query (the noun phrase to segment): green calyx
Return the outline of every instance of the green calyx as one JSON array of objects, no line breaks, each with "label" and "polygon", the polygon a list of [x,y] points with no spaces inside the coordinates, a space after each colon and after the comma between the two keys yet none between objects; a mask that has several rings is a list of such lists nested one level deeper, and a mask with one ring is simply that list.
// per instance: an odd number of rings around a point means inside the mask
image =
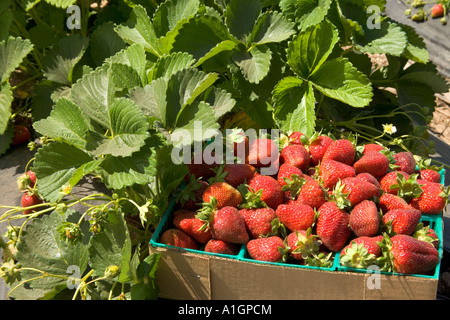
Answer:
[{"label": "green calyx", "polygon": [[432,235],[432,233],[430,233],[430,227],[428,226],[424,226],[424,224],[423,223],[419,223],[416,228],[412,235],[412,237],[413,237],[419,240],[428,242],[429,243],[433,244],[433,242],[438,241],[440,239]]},{"label": "green calyx", "polygon": [[379,266],[381,271],[390,272],[396,272],[396,269],[394,265],[394,257],[391,250],[392,250],[393,245],[391,240],[388,234],[386,233],[382,233],[383,237],[381,241],[377,242],[381,249],[382,255],[376,259],[375,263],[378,267]]},{"label": "green calyx", "polygon": [[202,207],[198,210],[196,216],[194,216],[204,222],[203,226],[198,230],[201,231],[206,231],[210,229],[210,225],[214,218],[214,215],[217,210],[217,200],[215,197],[211,197],[210,202],[206,202],[202,203]]},{"label": "green calyx", "polygon": [[407,180],[401,173],[397,172],[397,183],[390,186],[390,190],[397,190],[397,195],[402,198],[408,202],[414,198],[418,198],[423,192],[422,186],[417,182],[418,174],[411,174]]},{"label": "green calyx", "polygon": [[329,268],[333,265],[333,261],[332,256],[333,258],[333,252],[328,253],[328,254],[321,252],[317,253],[313,253],[304,260],[304,265],[318,267],[325,268]]},{"label": "green calyx", "polygon": [[345,184],[342,184],[342,182],[339,178],[339,180],[335,186],[331,195],[329,195],[329,200],[334,201],[338,207],[338,208],[343,209],[347,209],[351,208],[352,204],[348,198],[348,194],[349,196],[350,192],[343,192],[344,188],[345,188]]},{"label": "green calyx", "polygon": [[213,168],[209,169],[215,172],[215,175],[212,177],[208,179],[208,183],[211,184],[218,182],[225,182],[225,177],[227,176],[228,172],[224,170],[225,165],[223,164],[219,166],[215,168]]},{"label": "green calyx", "polygon": [[296,248],[291,252],[294,254],[300,254],[303,260],[306,260],[314,254],[318,253],[320,248],[321,242],[318,236],[312,234],[312,228],[308,228],[305,235],[301,234],[302,233],[297,232],[297,237],[298,241],[296,243]]},{"label": "green calyx", "polygon": [[286,183],[286,185],[282,186],[282,191],[286,192],[289,191],[290,193],[291,198],[296,199],[300,191],[303,186],[307,181],[306,179],[296,174],[291,174],[290,178],[284,177],[286,178],[283,178]]},{"label": "green calyx", "polygon": [[342,266],[350,267],[355,268],[366,268],[371,265],[375,264],[376,260],[376,256],[368,252],[367,247],[366,249],[362,243],[358,244],[354,241],[352,241],[351,246],[345,250],[344,254],[340,256],[340,262]]},{"label": "green calyx", "polygon": [[240,191],[243,196],[243,202],[240,206],[240,208],[249,209],[263,208],[267,208],[267,204],[262,200],[261,200],[263,189],[256,191],[245,184],[238,186],[238,190]]},{"label": "green calyx", "polygon": [[189,182],[186,186],[178,195],[176,199],[176,201],[181,203],[183,206],[188,200],[192,200],[195,201],[196,199],[195,195],[195,191],[201,188],[201,183],[198,181],[202,178],[197,178],[193,175],[191,174],[189,178]]}]

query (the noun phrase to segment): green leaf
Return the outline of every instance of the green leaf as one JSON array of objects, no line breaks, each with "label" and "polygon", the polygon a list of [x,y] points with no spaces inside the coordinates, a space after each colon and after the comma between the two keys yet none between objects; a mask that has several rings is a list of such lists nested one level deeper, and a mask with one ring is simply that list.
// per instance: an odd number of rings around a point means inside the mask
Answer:
[{"label": "green leaf", "polygon": [[138,87],[131,90],[129,95],[131,100],[133,100],[141,109],[144,114],[148,116],[153,117],[157,119],[162,122],[164,126],[167,126],[168,122],[166,94],[167,87],[167,83],[164,78],[160,77],[142,88]]},{"label": "green leaf", "polygon": [[147,61],[145,51],[143,46],[139,44],[133,44],[125,49],[117,53],[113,56],[107,59],[106,61],[112,64],[116,63],[123,64],[132,68],[136,71],[136,73],[140,78],[142,83],[146,85],[147,78],[146,73],[147,65],[146,67]]},{"label": "green leaf", "polygon": [[132,100],[125,98],[119,98],[114,100],[109,110],[110,125],[107,136],[94,132],[90,132],[89,141],[86,148],[95,156],[105,155],[110,154],[114,156],[128,156],[132,153],[138,151],[144,144],[146,139],[149,135],[148,131],[149,125],[145,117],[141,112],[138,106],[135,105]]},{"label": "green leaf", "polygon": [[425,64],[429,62],[429,56],[426,45],[424,41],[411,26],[400,24],[401,28],[406,34],[408,39],[406,48],[403,54],[405,58],[412,60],[416,62]]},{"label": "green leaf", "polygon": [[47,200],[51,202],[55,202],[61,199],[64,195],[61,193],[63,186],[67,186],[78,168],[93,160],[87,153],[73,146],[63,143],[57,142],[46,145],[39,149],[35,156],[34,167],[36,173],[36,177],[39,179],[38,192]]},{"label": "green leaf", "polygon": [[240,67],[242,73],[247,80],[252,83],[258,83],[267,76],[270,69],[270,64],[272,57],[272,52],[267,46],[263,45],[254,46],[250,51],[246,52],[239,51],[233,54],[233,59],[234,63]]},{"label": "green leaf", "polygon": [[331,4],[331,0],[280,0],[280,7],[284,15],[288,18],[295,22],[300,30],[304,30],[311,26],[316,25],[323,21],[328,12]]},{"label": "green leaf", "polygon": [[159,59],[158,60],[149,72],[147,77],[149,82],[158,78],[163,77],[167,80],[176,72],[182,69],[188,68],[194,64],[195,60],[190,53],[182,52],[176,52],[169,55],[164,56]]},{"label": "green leaf", "polygon": [[131,286],[131,296],[132,300],[154,300],[158,298],[158,287],[156,283],[156,272],[161,254],[152,254],[145,258],[139,265],[137,269],[137,275],[139,282]]},{"label": "green leaf", "polygon": [[316,72],[311,75],[310,80],[317,89],[327,96],[355,107],[365,107],[370,103],[373,95],[371,83],[367,77],[356,69],[346,58],[339,58],[331,61],[326,61]]},{"label": "green leaf", "polygon": [[228,112],[232,110],[236,103],[236,100],[232,98],[232,94],[222,89],[218,88],[214,88],[206,97],[205,101],[210,104],[214,112],[215,117],[218,119],[222,116]]},{"label": "green leaf", "polygon": [[287,39],[292,36],[295,32],[293,23],[285,19],[283,15],[277,12],[266,12],[258,19],[252,33],[250,40],[252,43],[261,44],[273,42],[281,42]]},{"label": "green leaf", "polygon": [[58,8],[66,9],[71,6],[75,4],[76,4],[77,1],[75,0],[45,0],[45,2],[49,3],[49,4],[57,7]]},{"label": "green leaf", "polygon": [[197,60],[204,57],[214,49],[217,45],[226,40],[232,40],[230,35],[226,27],[222,21],[213,16],[204,15],[194,17],[188,20],[187,23],[183,24],[178,31],[178,34],[175,36],[173,45],[172,52],[180,51],[189,53]]},{"label": "green leaf", "polygon": [[300,33],[293,41],[288,44],[288,63],[292,70],[305,79],[306,79],[320,67],[326,60],[333,50],[334,47],[339,39],[337,29],[330,23],[325,21]]},{"label": "green leaf", "polygon": [[310,136],[315,132],[315,99],[313,89],[311,84],[303,81],[301,79],[294,77],[288,77],[283,79],[278,83],[273,92],[274,108],[274,118],[279,127],[282,131],[287,133],[297,131],[302,131],[305,135]]},{"label": "green leaf", "polygon": [[102,24],[95,28],[91,35],[90,50],[90,55],[97,67],[104,63],[106,59],[114,55],[124,49],[126,45],[124,41],[114,30],[115,26],[112,22],[107,22]]},{"label": "green leaf", "polygon": [[114,87],[117,89],[131,89],[139,86],[139,87],[143,85],[140,77],[136,70],[129,66],[124,64],[118,63],[112,63],[110,69],[110,76],[114,83]]},{"label": "green leaf", "polygon": [[27,39],[22,39],[18,37],[10,37],[6,40],[0,42],[0,84],[8,80],[13,71],[18,67],[22,61],[33,49],[33,44]]},{"label": "green leaf", "polygon": [[225,22],[228,27],[231,34],[238,40],[245,43],[248,43],[248,39],[252,32],[259,15],[260,15],[262,8],[262,2],[259,0],[231,0],[226,9],[225,16]]},{"label": "green leaf", "polygon": [[8,126],[9,121],[11,116],[11,104],[13,100],[13,94],[10,86],[8,82],[7,84],[6,84],[2,86],[0,84],[0,135],[4,134]]},{"label": "green leaf", "polygon": [[86,143],[86,134],[88,130],[92,130],[92,128],[80,109],[71,101],[66,98],[60,98],[57,102],[48,118],[35,122],[33,128],[44,136],[81,148],[84,148]]},{"label": "green leaf", "polygon": [[[76,241],[68,241],[61,239],[57,229],[64,222],[78,223],[82,215],[69,209],[63,215],[59,212],[55,211],[38,219],[34,219],[27,225],[22,237],[18,244],[18,248],[17,259],[24,269],[21,273],[22,275],[22,280],[28,280],[42,275],[42,273],[31,270],[25,268],[34,268],[56,276],[50,276],[28,282],[28,288],[44,293],[50,292],[57,287],[61,290],[65,288],[70,281],[69,277],[79,279],[83,276],[88,264],[88,244],[90,236],[89,227],[89,223],[82,220],[80,225],[82,233],[82,238]],[[12,296],[17,299],[21,299],[20,293],[18,296],[13,292]]]},{"label": "green leaf", "polygon": [[199,0],[168,0],[164,2],[157,8],[153,17],[153,22],[157,36],[160,37],[166,35],[166,33],[174,29],[177,24],[180,20],[187,19],[197,13],[200,4]]},{"label": "green leaf", "polygon": [[231,52],[232,50],[236,48],[237,44],[235,41],[229,40],[225,40],[221,42],[220,42],[207,53],[202,57],[198,59],[197,64],[196,62],[195,66],[198,67],[201,65],[206,61],[222,53],[227,51]]},{"label": "green leaf", "polygon": [[11,122],[9,124],[3,134],[0,134],[0,157],[5,154],[10,147],[13,139],[14,133],[14,127]]},{"label": "green leaf", "polygon": [[144,47],[146,51],[158,57],[162,56],[159,48],[157,35],[154,26],[152,22],[148,16],[146,10],[142,6],[138,5],[133,8],[133,9],[128,20],[125,24],[120,25],[116,27],[116,31],[122,39],[130,45],[134,43],[140,44]]},{"label": "green leaf", "polygon": [[74,67],[81,59],[89,43],[89,38],[83,38],[79,35],[72,35],[60,40],[44,57],[43,64],[44,75],[48,80],[67,85],[72,84],[72,75]]},{"label": "green leaf", "polygon": [[132,254],[131,241],[128,229],[124,218],[124,214],[120,211],[110,210],[107,215],[103,231],[100,232],[91,237],[89,252],[89,256],[91,261],[91,265],[94,270],[94,274],[101,277],[105,275],[105,271],[111,266],[115,266],[119,268],[119,275],[117,279],[120,282],[127,282],[129,279],[129,265]]}]

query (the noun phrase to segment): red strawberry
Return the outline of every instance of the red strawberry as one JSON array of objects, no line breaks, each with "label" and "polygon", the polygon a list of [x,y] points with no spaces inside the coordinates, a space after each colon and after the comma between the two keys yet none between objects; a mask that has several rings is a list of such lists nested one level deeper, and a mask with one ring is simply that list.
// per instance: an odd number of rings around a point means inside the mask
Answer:
[{"label": "red strawberry", "polygon": [[298,168],[290,164],[286,163],[285,163],[280,166],[278,173],[277,180],[280,185],[283,186],[288,184],[285,180],[285,179],[292,180],[292,175],[297,175],[299,179],[303,177],[303,172]]},{"label": "red strawberry", "polygon": [[198,245],[195,240],[188,235],[184,232],[178,229],[168,229],[161,235],[160,242],[163,244],[174,246],[178,247],[191,249],[198,250]]},{"label": "red strawberry", "polygon": [[384,193],[384,194],[380,196],[378,205],[384,214],[393,209],[409,209],[411,208],[407,202],[402,198],[396,195],[395,195],[388,193]]},{"label": "red strawberry", "polygon": [[247,230],[251,238],[255,238],[264,237],[270,235],[274,230],[274,224],[277,218],[275,211],[271,208],[252,208],[246,209],[244,208],[239,211],[244,220]]},{"label": "red strawberry", "polygon": [[27,126],[17,124],[15,125],[14,126],[14,134],[12,142],[12,146],[17,146],[26,143],[30,140],[31,136],[31,134]]},{"label": "red strawberry", "polygon": [[323,182],[323,187],[326,189],[332,189],[336,185],[338,181],[348,177],[355,177],[356,175],[355,169],[351,166],[345,164],[341,162],[333,160],[326,160],[324,159],[319,166],[319,176]]},{"label": "red strawberry", "polygon": [[255,175],[250,181],[248,185],[250,189],[254,190],[256,192],[262,190],[261,200],[265,203],[271,208],[275,210],[278,206],[284,202],[284,193],[281,188],[280,184],[273,178],[269,176],[259,175]]},{"label": "red strawberry", "polygon": [[412,237],[413,237],[419,240],[428,242],[432,244],[436,249],[439,249],[440,240],[435,231],[428,226],[424,226],[424,224],[420,222],[416,229],[412,235]]},{"label": "red strawberry", "polygon": [[419,210],[424,214],[439,215],[447,205],[449,193],[448,190],[444,190],[442,186],[430,182],[422,185],[421,187],[423,191],[421,195],[417,198],[412,199],[410,203],[411,206]]},{"label": "red strawberry", "polygon": [[29,190],[34,188],[36,181],[36,177],[34,172],[30,170],[24,174],[20,176],[17,180],[18,189],[21,191],[24,191]]},{"label": "red strawberry", "polygon": [[310,161],[310,155],[307,149],[302,145],[288,145],[281,150],[280,157],[281,163],[286,163],[298,168],[304,172],[309,167]]},{"label": "red strawberry", "polygon": [[212,220],[210,223],[210,227],[214,238],[217,239],[232,243],[245,243],[249,240],[249,236],[247,232],[245,222],[243,218],[239,213],[239,211],[236,207],[227,206],[215,212],[212,216]]},{"label": "red strawberry", "polygon": [[365,173],[363,172],[369,173],[376,178],[380,178],[384,176],[388,171],[390,163],[388,157],[381,153],[376,151],[372,151],[364,154],[359,160],[355,162],[353,166],[356,170],[356,174]]},{"label": "red strawberry", "polygon": [[179,194],[177,198],[177,204],[178,208],[180,208],[194,211],[200,208],[203,200],[202,196],[205,190],[208,188],[209,184],[205,181],[199,178],[197,179],[194,175],[190,175],[190,181],[186,186]]},{"label": "red strawberry", "polygon": [[317,220],[316,231],[317,234],[320,238],[323,244],[327,248],[332,252],[336,252],[342,249],[351,234],[351,231],[348,226],[349,224],[349,213],[341,209],[334,202],[330,201],[322,205],[318,210],[319,215]]},{"label": "red strawberry", "polygon": [[411,235],[414,231],[419,223],[421,218],[421,212],[418,210],[412,208],[410,209],[392,209],[387,212],[383,217],[383,223],[387,226],[389,234],[400,234]]},{"label": "red strawberry", "polygon": [[349,222],[350,229],[354,232],[357,237],[368,236],[366,237],[371,237],[377,234],[380,227],[381,217],[378,211],[376,203],[369,200],[365,200],[360,203],[354,207],[350,213]]},{"label": "red strawberry", "polygon": [[382,270],[407,274],[428,274],[433,272],[439,262],[439,252],[433,245],[425,241],[419,240],[407,235],[396,235],[389,239],[386,235],[382,246],[383,254],[386,258],[386,263]]},{"label": "red strawberry", "polygon": [[[217,167],[219,165],[215,164],[211,164],[211,165],[204,163],[197,164],[195,163],[190,163],[192,164],[187,164],[190,175],[194,175],[196,179],[201,179],[206,181],[208,179],[215,176],[215,173],[213,169]],[[189,179],[189,177],[186,178]]]},{"label": "red strawberry", "polygon": [[250,240],[247,244],[247,250],[249,255],[252,259],[260,261],[277,262],[282,261],[285,255],[282,253],[285,249],[284,240],[277,236],[270,236],[272,237],[254,239]]},{"label": "red strawberry", "polygon": [[204,250],[206,252],[216,253],[223,254],[232,255],[236,255],[238,254],[240,249],[238,245],[236,244],[230,243],[220,240],[214,239],[210,239],[206,244]]},{"label": "red strawberry", "polygon": [[412,153],[408,152],[404,151],[406,152],[399,152],[395,154],[394,155],[395,163],[393,163],[399,167],[396,170],[405,172],[410,175],[414,173],[416,169],[416,162],[414,157]]},{"label": "red strawberry", "polygon": [[223,181],[227,183],[236,188],[240,185],[245,183],[251,180],[255,174],[256,170],[253,166],[248,164],[242,163],[234,163],[230,164],[226,164],[219,167],[216,171],[216,176],[208,180],[210,183]]},{"label": "red strawberry", "polygon": [[321,243],[317,235],[313,235],[310,228],[306,230],[300,230],[292,232],[286,237],[287,244],[290,255],[293,259],[301,261],[308,258],[313,254],[319,252]]},{"label": "red strawberry", "polygon": [[273,140],[269,139],[256,139],[251,141],[249,145],[249,152],[246,163],[250,164],[257,168],[263,167],[267,167],[273,164],[274,159],[279,159],[279,152],[278,147]]},{"label": "red strawberry", "polygon": [[302,145],[304,145],[303,141],[307,141],[307,137],[301,132],[292,132],[289,136],[289,144]]},{"label": "red strawberry", "polygon": [[433,6],[431,10],[431,14],[432,18],[438,18],[443,16],[445,11],[444,12],[444,8],[442,4],[438,3]]},{"label": "red strawberry", "polygon": [[384,148],[383,146],[375,143],[367,143],[369,144],[365,144],[362,153],[363,155],[369,152],[379,152],[383,150]]},{"label": "red strawberry", "polygon": [[359,173],[361,174],[357,174],[356,177],[359,180],[369,182],[373,184],[377,187],[380,188],[380,192],[381,190],[381,186],[378,180],[374,176],[369,173]]},{"label": "red strawberry", "polygon": [[177,228],[181,230],[193,238],[198,242],[203,244],[208,242],[212,237],[210,230],[201,230],[202,226],[203,226],[204,222],[197,217],[196,216],[196,212],[188,210],[181,209],[174,212],[173,225]]},{"label": "red strawberry", "polygon": [[204,192],[202,198],[204,202],[210,202],[212,197],[213,198],[217,199],[217,210],[227,206],[238,207],[242,202],[242,196],[240,192],[235,188],[229,184],[225,182],[216,182],[208,186],[208,187]]},{"label": "red strawberry", "polygon": [[310,180],[305,183],[302,187],[299,193],[297,198],[297,202],[302,204],[311,206],[312,208],[317,209],[323,204],[327,201],[325,192],[319,182],[315,180]]},{"label": "red strawberry", "polygon": [[312,140],[309,145],[309,152],[311,156],[311,162],[310,160],[311,165],[315,166],[319,164],[320,161],[322,161],[324,155],[329,146],[333,143],[333,139],[327,136],[323,135],[321,135],[316,138],[312,139]]},{"label": "red strawberry", "polygon": [[375,185],[369,182],[359,180],[355,177],[348,177],[341,180],[341,184],[338,183],[335,187],[334,192],[334,196],[338,197],[342,195],[349,201],[351,206],[355,206],[361,202],[369,199],[378,195],[380,191]]},{"label": "red strawberry", "polygon": [[354,162],[356,154],[356,148],[350,140],[344,139],[340,139],[332,142],[327,149],[323,157],[323,161],[328,160],[332,160],[341,162],[347,165],[352,166]]},{"label": "red strawberry", "polygon": [[[28,192],[24,192],[21,199],[21,206],[24,208],[30,207],[36,205],[43,203],[43,202],[36,193]],[[23,214],[29,214],[36,211],[34,210],[36,209],[27,209],[23,211]]]},{"label": "red strawberry", "polygon": [[393,171],[389,172],[384,176],[380,179],[380,185],[382,189],[384,192],[393,194],[397,195],[398,189],[391,189],[391,186],[398,184],[397,178],[397,174],[399,174],[403,176],[406,180],[408,180],[410,176],[408,173],[401,171]]},{"label": "red strawberry", "polygon": [[431,169],[423,169],[419,171],[419,178],[424,180],[432,182],[439,183],[441,182],[441,176],[439,172]]},{"label": "red strawberry", "polygon": [[282,204],[277,208],[275,212],[281,223],[283,223],[286,228],[291,231],[306,230],[311,227],[312,227],[315,221],[315,213],[312,207],[303,204],[297,203],[290,204]]},{"label": "red strawberry", "polygon": [[376,259],[382,255],[382,251],[380,245],[378,244],[384,237],[380,235],[381,236],[371,237],[364,236],[353,239],[349,245],[345,246],[340,255],[340,261],[341,265],[349,267],[358,268],[366,268],[376,263]]}]

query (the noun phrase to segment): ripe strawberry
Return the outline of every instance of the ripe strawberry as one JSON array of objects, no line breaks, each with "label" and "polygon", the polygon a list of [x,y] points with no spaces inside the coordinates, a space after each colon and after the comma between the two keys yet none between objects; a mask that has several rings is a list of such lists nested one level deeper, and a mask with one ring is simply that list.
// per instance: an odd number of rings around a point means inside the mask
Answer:
[{"label": "ripe strawberry", "polygon": [[439,183],[441,182],[441,176],[439,172],[431,169],[421,169],[419,172],[419,178],[424,180],[432,182]]},{"label": "ripe strawberry", "polygon": [[438,18],[443,16],[444,14],[444,8],[442,4],[438,3],[439,4],[435,4],[432,8],[431,13],[432,18]]},{"label": "ripe strawberry", "polygon": [[254,239],[250,240],[247,244],[247,250],[249,255],[252,259],[260,261],[275,262],[283,261],[283,260],[287,253],[284,253],[285,247],[284,240],[277,236],[270,236],[272,237]]},{"label": "ripe strawberry", "polygon": [[341,183],[338,183],[333,191],[334,195],[337,199],[343,197],[349,201],[350,206],[355,206],[361,202],[369,199],[378,195],[380,191],[375,185],[369,182],[359,180],[355,177],[348,177],[341,180]]},{"label": "ripe strawberry", "polygon": [[214,239],[210,239],[206,244],[204,250],[206,252],[216,253],[223,254],[232,255],[236,255],[239,253],[240,247],[236,244],[230,243],[220,240]]},{"label": "ripe strawberry", "polygon": [[306,171],[309,166],[310,162],[310,155],[307,149],[302,145],[288,145],[281,150],[280,156],[281,164],[286,163],[298,168],[303,172]]},{"label": "ripe strawberry", "polygon": [[255,139],[249,142],[249,152],[246,163],[250,164],[257,168],[266,167],[270,166],[274,159],[279,159],[279,152],[278,147],[274,141],[270,139]]},{"label": "ripe strawberry", "polygon": [[191,249],[198,250],[198,245],[196,241],[184,232],[178,229],[173,228],[167,230],[161,235],[160,242],[167,245]]},{"label": "ripe strawberry", "polygon": [[362,153],[363,155],[369,152],[379,152],[383,150],[384,148],[383,146],[375,143],[369,143],[364,145]]},{"label": "ripe strawberry", "polygon": [[203,202],[210,202],[212,197],[213,198],[217,199],[217,210],[227,206],[238,207],[242,202],[242,196],[240,192],[235,188],[229,184],[225,182],[215,182],[207,187],[202,196]]},{"label": "ripe strawberry", "polygon": [[[36,205],[43,203],[43,202],[36,193],[30,192],[24,192],[21,199],[21,206],[24,208],[30,207]],[[23,211],[23,214],[29,214],[36,211],[35,209],[27,209]]]},{"label": "ripe strawberry", "polygon": [[426,226],[422,223],[419,223],[416,229],[412,235],[412,237],[413,237],[419,240],[428,242],[432,244],[436,249],[439,249],[440,240],[435,231],[428,226]]},{"label": "ripe strawberry", "polygon": [[406,152],[399,152],[395,154],[394,155],[395,163],[393,163],[399,167],[395,170],[406,172],[408,174],[414,174],[416,167],[416,162],[414,157],[412,153],[408,152],[404,151]]},{"label": "ripe strawberry", "polygon": [[309,147],[309,151],[311,158],[310,163],[314,166],[318,165],[322,160],[325,153],[329,146],[333,143],[333,139],[329,137],[324,135],[321,135],[316,138],[313,138],[310,142]]},{"label": "ripe strawberry", "polygon": [[338,161],[332,160],[326,160],[324,159],[319,166],[319,176],[323,183],[323,187],[326,189],[332,189],[336,185],[338,181],[348,177],[355,177],[356,175],[355,169],[351,166]]},{"label": "ripe strawberry", "polygon": [[256,169],[251,165],[243,163],[234,163],[230,164],[226,164],[217,168],[215,171],[216,173],[215,177],[208,179],[208,183],[221,182],[225,182],[236,188],[240,185],[245,183],[251,180],[256,173]]},{"label": "ripe strawberry", "polygon": [[186,178],[187,182],[189,181],[189,175],[194,175],[196,179],[201,179],[207,181],[208,178],[214,177],[215,173],[213,169],[217,167],[217,164],[210,164],[202,163],[198,164],[194,163],[190,163],[192,164],[187,164],[189,172],[189,174]]},{"label": "ripe strawberry", "polygon": [[366,268],[371,265],[376,264],[377,260],[376,259],[382,255],[382,251],[380,245],[377,243],[384,239],[382,235],[373,237],[363,236],[353,239],[349,245],[345,246],[340,255],[340,261],[341,265],[354,268]]},{"label": "ripe strawberry", "polygon": [[402,175],[406,180],[408,180],[410,176],[408,173],[401,171],[392,171],[390,172],[389,172],[384,176],[380,179],[380,185],[382,189],[385,193],[390,193],[396,195],[397,195],[398,191],[398,187],[397,189],[391,189],[391,186],[397,185],[398,183],[397,178],[398,174]]},{"label": "ripe strawberry", "polygon": [[420,210],[423,214],[427,214],[436,215],[440,214],[446,206],[448,201],[449,194],[449,190],[444,190],[443,187],[438,184],[430,183],[426,183],[421,186],[423,191],[420,196],[411,200],[410,205],[414,208]]},{"label": "ripe strawberry", "polygon": [[327,149],[323,157],[322,161],[328,160],[332,160],[341,162],[347,165],[352,166],[354,162],[356,154],[356,148],[350,140],[346,139],[340,139],[332,142]]},{"label": "ripe strawberry", "polygon": [[[243,218],[239,213],[239,210],[234,207],[228,206],[220,209],[215,212],[207,218],[206,227],[208,224],[212,234],[215,239],[221,240],[232,243],[245,243],[249,240],[249,236],[247,232],[245,222]],[[201,212],[198,216],[201,220],[205,221],[205,217],[204,217]]]},{"label": "ripe strawberry", "polygon": [[392,209],[387,212],[383,217],[383,222],[386,226],[388,230],[388,234],[400,234],[411,235],[414,231],[419,223],[421,218],[421,212],[418,210],[412,208],[410,209]]},{"label": "ripe strawberry", "polygon": [[173,225],[177,228],[181,230],[193,238],[199,243],[203,244],[208,242],[212,237],[210,230],[201,230],[202,226],[203,226],[204,222],[197,217],[196,216],[196,212],[189,210],[181,209],[175,211],[173,219]]},{"label": "ripe strawberry", "polygon": [[240,209],[239,212],[243,218],[248,232],[250,237],[253,238],[265,237],[271,235],[276,232],[276,225],[275,225],[277,218],[275,211],[271,208],[264,208],[258,208]]},{"label": "ripe strawberry", "polygon": [[384,214],[393,209],[410,209],[411,207],[404,199],[396,195],[395,195],[388,193],[384,193],[384,194],[380,196],[379,201],[378,207],[381,209]]},{"label": "ripe strawberry", "polygon": [[385,236],[382,243],[382,247],[385,264],[382,268],[383,271],[395,272],[407,274],[428,274],[433,272],[439,262],[439,252],[433,245],[425,241],[419,240],[407,235],[396,235],[391,238]]},{"label": "ripe strawberry", "polygon": [[310,180],[305,183],[302,187],[299,193],[297,198],[297,202],[302,204],[311,206],[313,209],[317,209],[323,204],[327,201],[326,194],[319,182],[315,180]]},{"label": "ripe strawberry", "polygon": [[357,237],[365,236],[370,237],[374,236],[378,233],[380,226],[381,219],[381,215],[379,214],[377,206],[375,202],[368,200],[364,200],[353,208],[350,213],[349,221],[349,225],[350,229],[354,232]]},{"label": "ripe strawberry", "polygon": [[366,152],[359,160],[355,162],[353,166],[356,170],[356,174],[364,173],[369,173],[376,178],[380,178],[384,176],[388,171],[390,163],[388,157],[381,153],[376,151],[372,151],[370,152]]},{"label": "ripe strawberry", "polygon": [[27,126],[17,124],[15,125],[14,126],[14,134],[12,142],[12,146],[17,146],[26,143],[30,140],[31,136],[31,134]]},{"label": "ripe strawberry", "polygon": [[248,185],[250,189],[254,190],[256,192],[262,190],[261,200],[265,202],[267,206],[275,210],[278,206],[284,202],[284,193],[281,188],[280,184],[273,178],[269,176],[259,175],[255,175],[250,181]]},{"label": "ripe strawberry", "polygon": [[297,175],[299,179],[303,177],[303,172],[298,168],[290,164],[286,163],[285,163],[280,166],[278,173],[277,180],[281,187],[282,186],[286,185],[289,183],[284,179],[292,180],[292,175]]},{"label": "ripe strawberry", "polygon": [[313,208],[307,205],[302,204],[298,203],[293,203],[291,204],[283,204],[279,205],[275,212],[281,223],[283,223],[286,228],[291,231],[306,230],[311,227],[312,227],[315,221],[315,213]]},{"label": "ripe strawberry", "polygon": [[308,139],[302,132],[298,132],[298,131],[296,132],[292,132],[289,136],[289,144],[300,145],[304,145],[304,141],[305,143]]},{"label": "ripe strawberry", "polygon": [[195,211],[201,207],[202,200],[202,196],[204,192],[208,187],[209,183],[199,178],[197,179],[194,175],[190,175],[190,179],[189,182],[183,190],[182,189],[177,198],[177,207],[180,208]]},{"label": "ripe strawberry", "polygon": [[312,234],[312,229],[308,228],[307,230],[300,230],[289,233],[286,238],[288,251],[293,259],[301,261],[306,259],[312,255],[319,252],[321,243],[317,235]]},{"label": "ripe strawberry", "polygon": [[339,208],[334,201],[328,201],[318,209],[318,217],[316,227],[316,233],[320,238],[324,246],[334,253],[342,249],[351,234],[351,231],[348,226],[349,224],[349,213]]}]

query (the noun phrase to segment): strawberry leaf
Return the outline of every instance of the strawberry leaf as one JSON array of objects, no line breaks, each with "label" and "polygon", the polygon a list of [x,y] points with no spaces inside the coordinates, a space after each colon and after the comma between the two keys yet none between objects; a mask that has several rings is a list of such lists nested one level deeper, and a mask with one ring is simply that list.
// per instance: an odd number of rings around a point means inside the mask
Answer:
[{"label": "strawberry leaf", "polygon": [[238,50],[233,56],[233,61],[240,67],[241,71],[247,81],[257,84],[266,77],[270,69],[270,62],[272,58],[272,52],[267,46],[263,45],[259,45],[254,47],[248,51],[244,52]]},{"label": "strawberry leaf", "polygon": [[293,23],[289,21],[281,14],[277,12],[266,12],[259,17],[253,30],[250,39],[251,42],[257,44],[261,44],[273,42],[279,42],[283,41],[287,39],[293,35],[295,31]]},{"label": "strawberry leaf", "polygon": [[251,34],[262,9],[262,0],[231,0],[228,5],[226,9],[225,16],[225,22],[231,34],[239,41],[244,43],[248,43]]},{"label": "strawberry leaf", "polygon": [[295,22],[300,30],[304,30],[311,26],[316,25],[323,21],[328,12],[332,1],[330,0],[303,0],[299,1],[295,0],[280,0],[280,7],[284,15]]},{"label": "strawberry leaf", "polygon": [[11,88],[9,84],[4,84],[6,85],[0,85],[0,135],[3,135],[6,131],[11,115],[11,104],[13,100],[13,94],[11,90]]}]

